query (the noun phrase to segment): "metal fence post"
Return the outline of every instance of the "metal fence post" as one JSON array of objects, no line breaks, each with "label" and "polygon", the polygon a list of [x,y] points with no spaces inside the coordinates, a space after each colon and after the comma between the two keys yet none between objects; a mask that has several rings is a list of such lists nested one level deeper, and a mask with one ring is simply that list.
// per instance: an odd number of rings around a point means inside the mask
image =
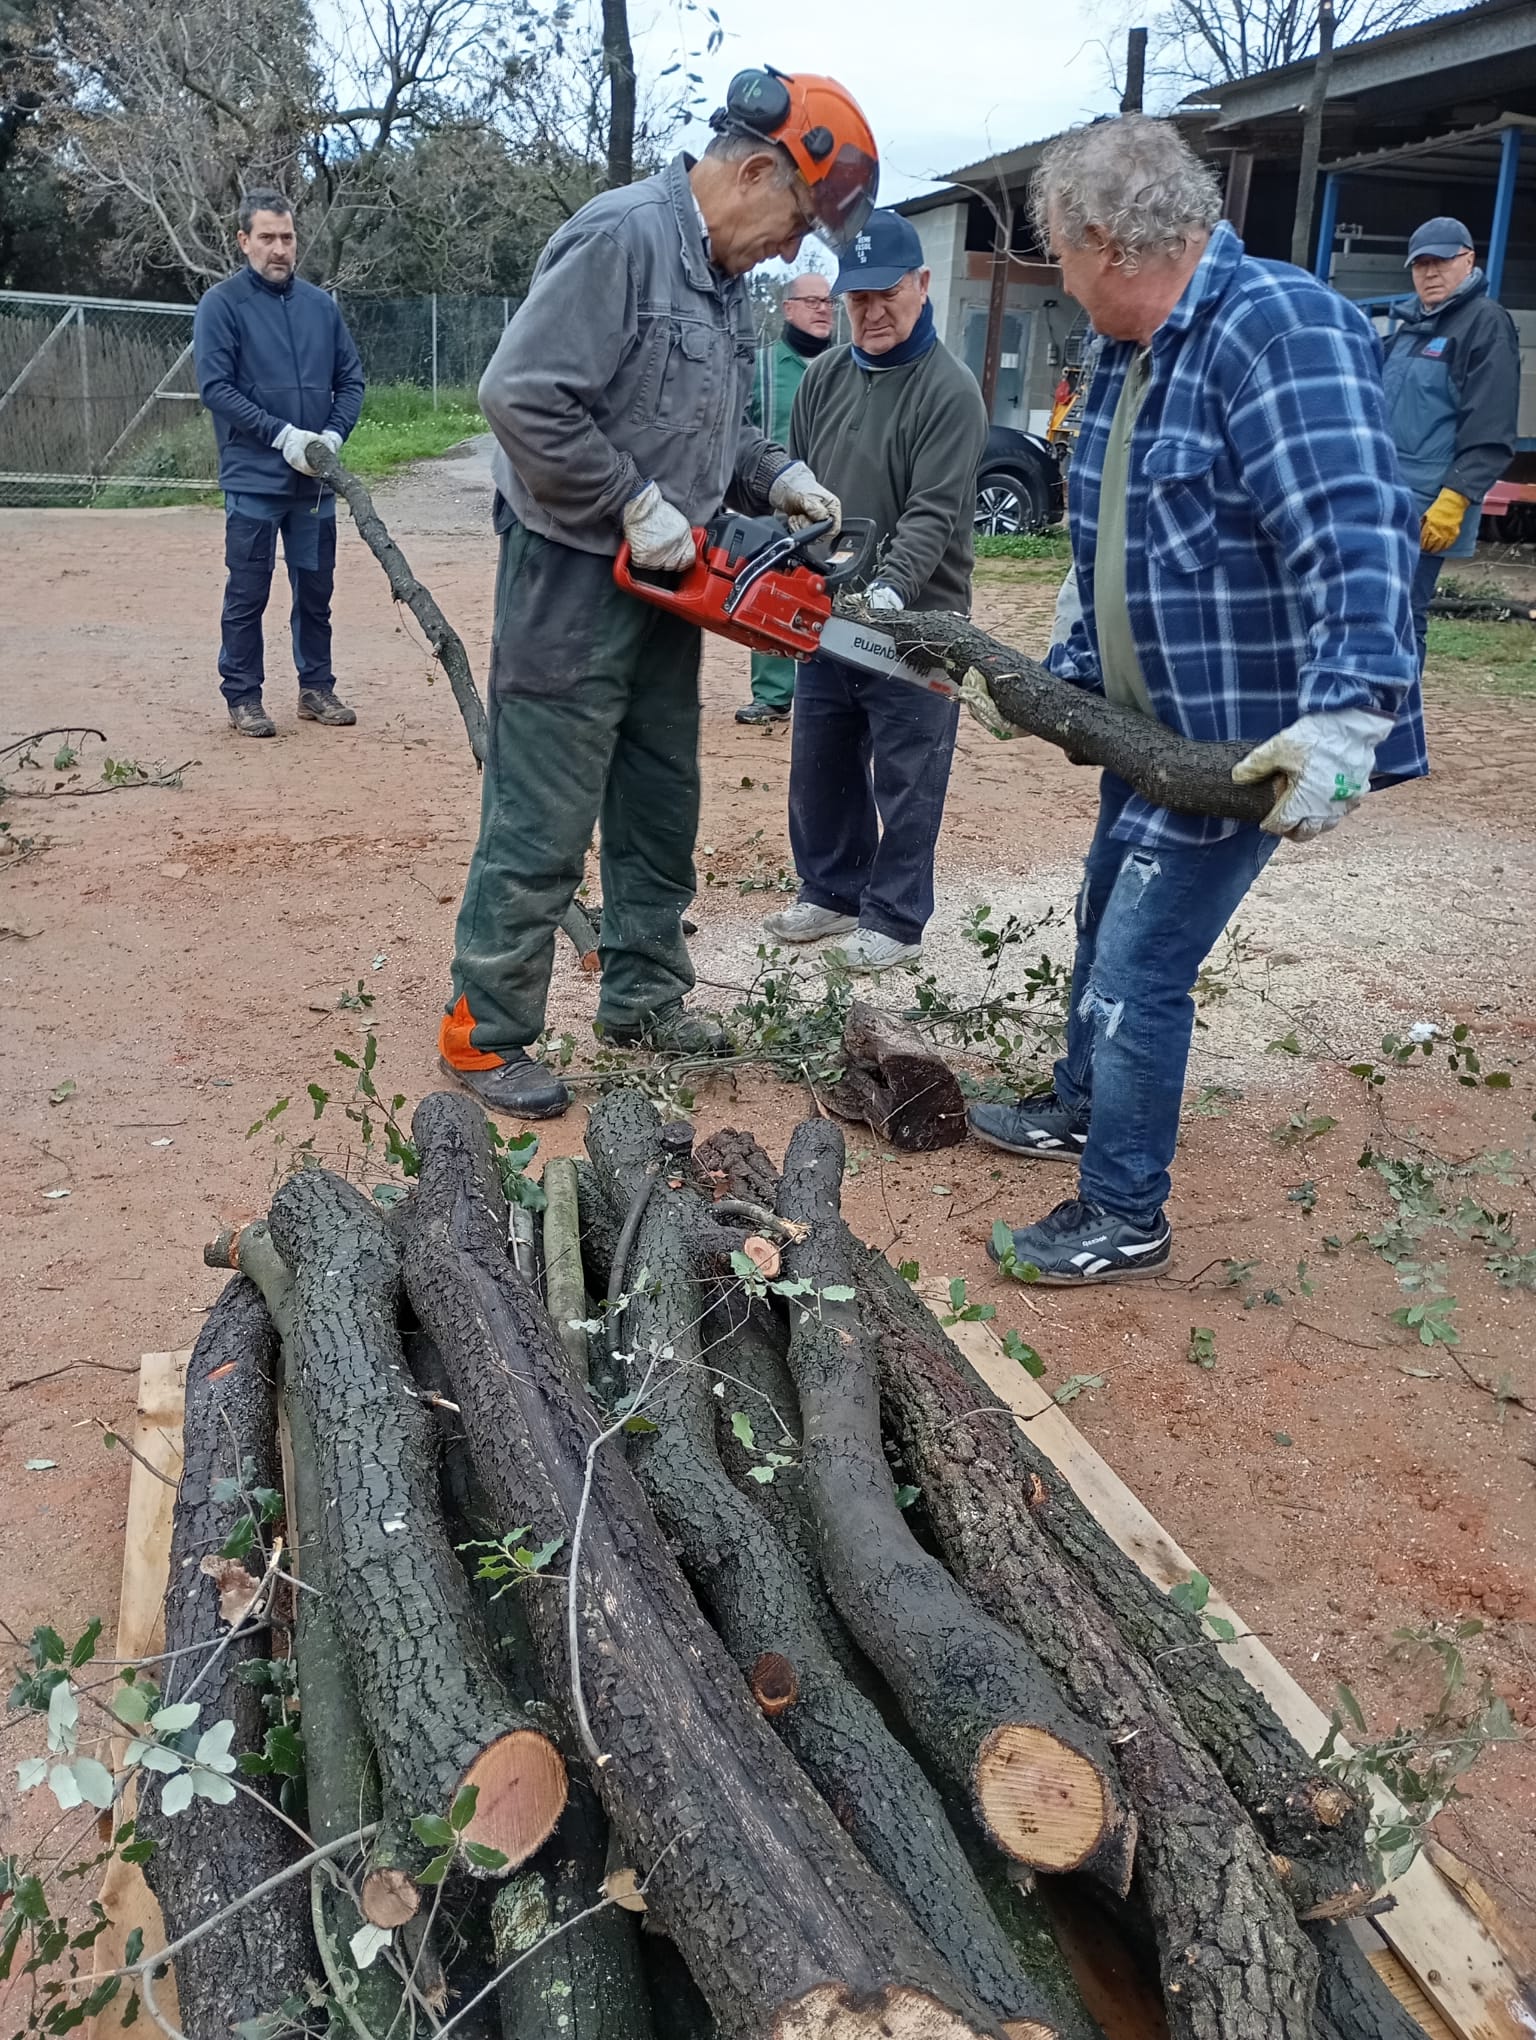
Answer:
[{"label": "metal fence post", "polygon": [[92,406],[87,345],[86,315],[84,306],[77,306],[76,319],[81,390],[83,442],[83,471],[88,474],[94,473],[92,456],[93,434]]},{"label": "metal fence post", "polygon": [[431,335],[433,411],[438,408],[438,378],[439,356],[438,323],[438,294],[434,291],[431,296]]}]

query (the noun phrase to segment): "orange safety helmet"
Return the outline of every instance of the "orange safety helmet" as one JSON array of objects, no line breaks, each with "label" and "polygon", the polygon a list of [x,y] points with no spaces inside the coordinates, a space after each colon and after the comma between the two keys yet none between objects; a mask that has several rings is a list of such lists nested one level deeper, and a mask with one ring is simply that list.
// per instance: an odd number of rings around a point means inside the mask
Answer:
[{"label": "orange safety helmet", "polygon": [[783,147],[810,191],[815,232],[839,254],[861,231],[875,203],[878,189],[878,156],[871,128],[854,98],[834,79],[808,74],[785,74],[766,66],[737,73],[728,87],[726,106],[713,113],[709,125],[718,134],[744,134]]}]

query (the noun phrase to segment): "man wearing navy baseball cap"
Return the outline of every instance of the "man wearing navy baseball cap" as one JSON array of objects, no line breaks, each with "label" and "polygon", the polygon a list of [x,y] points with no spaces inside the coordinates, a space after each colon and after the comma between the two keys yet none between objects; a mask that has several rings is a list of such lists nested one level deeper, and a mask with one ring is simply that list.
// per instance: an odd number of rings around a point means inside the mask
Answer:
[{"label": "man wearing navy baseball cap", "polygon": [[[813,464],[838,494],[845,517],[874,521],[881,549],[867,601],[875,612],[915,608],[969,612],[976,473],[987,435],[986,415],[975,378],[940,342],[928,298],[929,275],[918,233],[902,215],[877,209],[844,247],[832,293],[846,297],[853,341],[812,361],[794,400],[790,433],[792,457]],[[956,734],[958,706],[951,700],[819,654],[802,665],[796,687],[790,785],[790,839],[802,886],[796,903],[763,923],[772,940],[797,943],[843,935],[838,954],[849,970],[879,971],[920,957],[923,930],[933,911],[933,869]]]},{"label": "man wearing navy baseball cap", "polygon": [[1402,472],[1419,514],[1420,553],[1412,591],[1412,610],[1421,668],[1424,659],[1428,612],[1444,559],[1470,557],[1475,549],[1482,497],[1508,466],[1514,454],[1520,375],[1519,337],[1509,314],[1491,298],[1467,228],[1459,219],[1441,215],[1424,223],[1411,236],[1406,260],[1415,292],[1393,307],[1397,323],[1387,340],[1384,376],[1391,428]]}]

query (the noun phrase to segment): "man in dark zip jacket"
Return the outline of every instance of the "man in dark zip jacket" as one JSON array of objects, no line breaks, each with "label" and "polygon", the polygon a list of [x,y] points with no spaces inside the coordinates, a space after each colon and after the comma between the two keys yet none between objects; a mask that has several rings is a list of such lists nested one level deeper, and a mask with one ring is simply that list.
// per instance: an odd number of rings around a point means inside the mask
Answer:
[{"label": "man in dark zip jacket", "polygon": [[1466,227],[1455,218],[1437,217],[1420,226],[1411,237],[1406,265],[1411,271],[1415,293],[1393,306],[1397,323],[1386,342],[1384,379],[1391,429],[1403,476],[1419,514],[1420,551],[1412,592],[1412,611],[1421,669],[1424,659],[1428,612],[1444,559],[1473,556],[1483,496],[1510,464],[1515,446],[1520,374],[1519,338],[1511,317],[1489,294]]},{"label": "man in dark zip jacket", "polygon": [[292,639],[299,681],[299,719],[330,725],[353,725],[357,715],[337,696],[331,662],[331,603],[336,546],[335,500],[309,467],[304,448],[318,436],[338,451],[361,413],[365,382],[358,351],[332,297],[296,276],[296,239],[291,205],[275,191],[248,194],[240,208],[238,241],[247,266],[202,297],[194,320],[194,355],[200,395],[213,417],[226,510],[226,585],[218,666],[231,724],[242,735],[271,738],[277,731],[263,704],[263,620],[280,532],[292,595]]}]

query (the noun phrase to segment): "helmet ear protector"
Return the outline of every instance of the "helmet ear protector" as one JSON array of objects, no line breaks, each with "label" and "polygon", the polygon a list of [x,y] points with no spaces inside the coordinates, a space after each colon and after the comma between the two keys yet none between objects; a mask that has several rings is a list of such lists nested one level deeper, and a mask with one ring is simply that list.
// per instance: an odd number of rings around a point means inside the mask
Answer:
[{"label": "helmet ear protector", "polygon": [[878,159],[872,134],[858,105],[836,81],[815,76],[785,74],[766,66],[738,72],[729,83],[725,106],[711,115],[710,126],[716,134],[741,134],[784,149],[810,191],[817,233],[838,253],[862,228],[874,203],[878,186]]}]

